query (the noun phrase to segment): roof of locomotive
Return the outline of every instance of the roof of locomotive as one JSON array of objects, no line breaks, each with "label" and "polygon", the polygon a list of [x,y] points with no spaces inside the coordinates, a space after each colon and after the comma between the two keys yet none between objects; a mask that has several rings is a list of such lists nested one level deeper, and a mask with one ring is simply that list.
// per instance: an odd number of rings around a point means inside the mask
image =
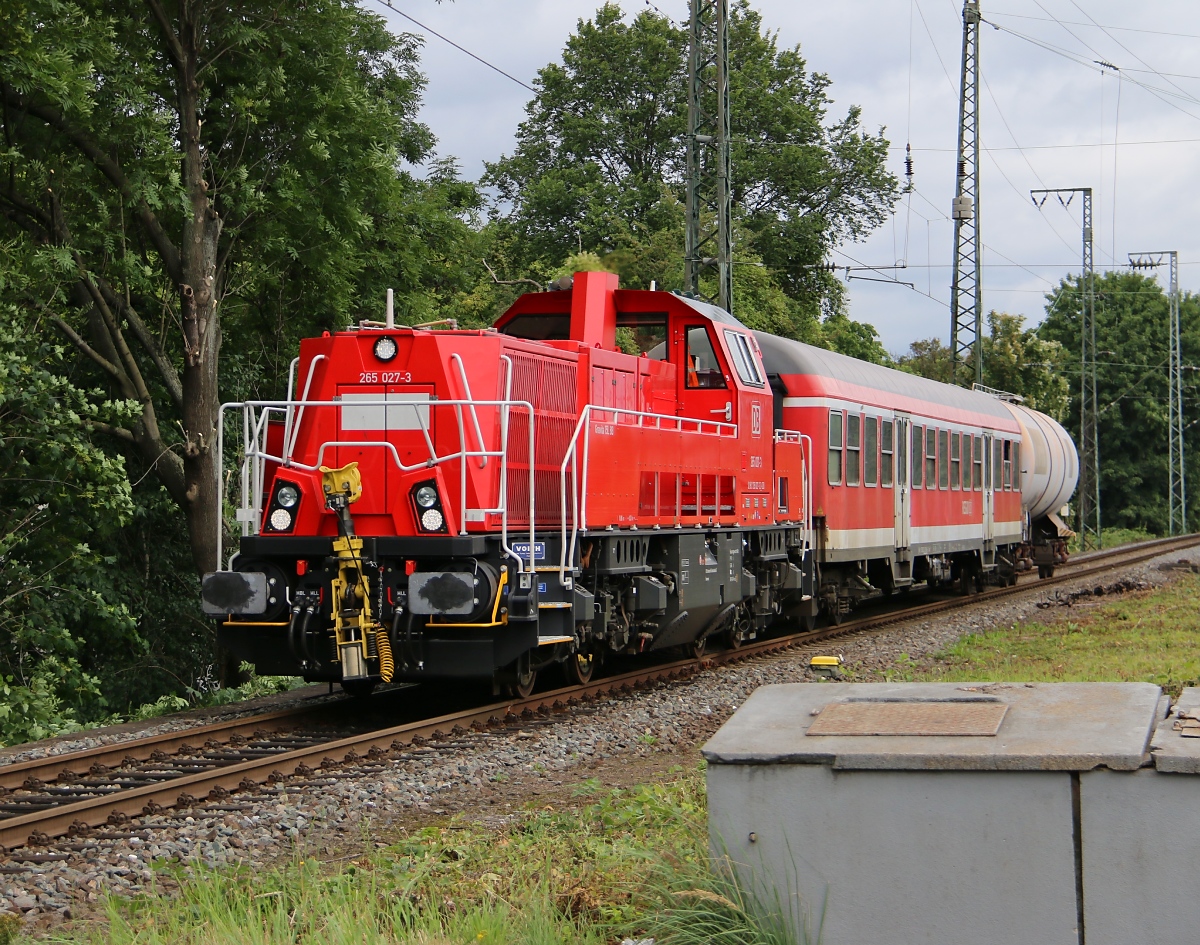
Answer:
[{"label": "roof of locomotive", "polygon": [[994,417],[1015,426],[1013,415],[1004,403],[990,395],[946,384],[763,332],[754,331],[768,374],[801,375],[826,379],[890,395],[880,399],[880,405],[895,405],[895,396]]}]

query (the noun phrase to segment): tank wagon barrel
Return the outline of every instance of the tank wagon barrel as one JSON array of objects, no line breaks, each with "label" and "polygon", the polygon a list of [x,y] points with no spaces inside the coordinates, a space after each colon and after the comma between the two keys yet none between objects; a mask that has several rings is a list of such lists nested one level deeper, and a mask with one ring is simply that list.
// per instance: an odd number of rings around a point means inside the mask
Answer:
[{"label": "tank wagon barrel", "polygon": [[240,413],[239,540],[227,568],[204,577],[202,596],[223,644],[262,671],[338,682],[354,693],[390,680],[481,679],[517,694],[529,691],[539,670],[558,665],[574,680],[587,680],[605,655],[686,647],[698,652],[713,635],[735,646],[787,621],[813,624],[821,612],[837,621],[859,601],[922,581],[1004,581],[1035,556],[1038,542],[1062,541],[1053,511],[1073,490],[1074,450],[1061,427],[1036,412],[747,329],[723,310],[673,293],[621,290],[609,273],[577,273],[567,288],[523,295],[487,330],[433,329],[370,321],[302,341],[285,401],[225,405],[221,445],[232,445]]}]

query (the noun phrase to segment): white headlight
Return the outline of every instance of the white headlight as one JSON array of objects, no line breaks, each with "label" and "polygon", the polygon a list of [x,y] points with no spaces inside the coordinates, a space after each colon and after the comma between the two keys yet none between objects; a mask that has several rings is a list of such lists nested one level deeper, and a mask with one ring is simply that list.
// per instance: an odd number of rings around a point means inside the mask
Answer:
[{"label": "white headlight", "polygon": [[433,486],[425,485],[417,489],[413,497],[420,508],[424,509],[429,509],[437,504],[438,496],[436,489]]},{"label": "white headlight", "polygon": [[382,336],[376,340],[373,347],[373,351],[376,358],[381,361],[386,362],[391,360],[396,356],[398,349],[396,342],[391,336]]},{"label": "white headlight", "polygon": [[428,509],[422,514],[421,521],[423,528],[428,531],[435,531],[441,529],[444,523],[444,518],[441,512],[436,509]]},{"label": "white headlight", "polygon": [[292,524],[292,516],[291,512],[283,508],[277,508],[271,513],[269,521],[271,525],[275,530],[282,531],[288,530]]},{"label": "white headlight", "polygon": [[300,495],[299,490],[293,485],[288,484],[280,487],[276,494],[276,501],[278,505],[289,509],[294,507],[298,502]]}]

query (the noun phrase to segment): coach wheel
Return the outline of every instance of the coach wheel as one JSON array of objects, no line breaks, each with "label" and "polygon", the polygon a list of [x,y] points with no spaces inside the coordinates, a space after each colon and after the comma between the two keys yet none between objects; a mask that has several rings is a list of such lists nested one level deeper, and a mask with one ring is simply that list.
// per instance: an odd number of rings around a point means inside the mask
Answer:
[{"label": "coach wheel", "polygon": [[808,632],[812,632],[816,629],[817,619],[817,614],[807,614],[799,617],[799,622],[803,631]]},{"label": "coach wheel", "polygon": [[565,673],[569,684],[580,685],[587,684],[592,678],[598,661],[596,655],[592,653],[575,652],[567,657],[563,664]]},{"label": "coach wheel", "polygon": [[960,571],[957,583],[957,591],[963,596],[969,596],[976,591],[976,575],[973,569],[964,568]]},{"label": "coach wheel", "polygon": [[354,679],[352,680],[343,680],[341,683],[342,690],[355,699],[366,699],[371,696],[377,685],[376,680],[364,679]]},{"label": "coach wheel", "polygon": [[1043,579],[1052,578],[1054,575],[1054,565],[1038,565],[1038,575],[1039,579]]}]

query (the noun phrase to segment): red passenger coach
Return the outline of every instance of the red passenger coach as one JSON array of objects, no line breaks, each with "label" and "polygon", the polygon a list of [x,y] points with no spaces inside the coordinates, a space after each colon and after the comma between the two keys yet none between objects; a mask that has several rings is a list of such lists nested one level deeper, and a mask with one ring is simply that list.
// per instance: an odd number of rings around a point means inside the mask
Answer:
[{"label": "red passenger coach", "polygon": [[[778,379],[780,423],[810,433],[817,446],[814,459],[812,512],[823,604],[836,619],[861,599],[918,582],[958,581],[966,591],[988,578],[1005,584],[1014,580],[1016,572],[1037,565],[1045,575],[1065,558],[1066,528],[1056,514],[1072,493],[1077,475],[1077,456],[1068,436],[1055,421],[993,394],[946,385],[769,335],[758,334],[768,371]],[[1053,491],[1045,487],[1049,467],[1058,466]],[[1040,436],[1042,426],[1054,433],[1049,437]]]},{"label": "red passenger coach", "polygon": [[[921,581],[1007,579],[1044,545],[1059,553],[1057,525],[1037,531],[1022,503],[1022,462],[1066,434],[1051,420],[1002,402],[747,330],[724,310],[672,293],[621,290],[608,273],[578,273],[568,288],[524,295],[487,330],[439,330],[370,321],[302,342],[285,401],[224,405],[222,437],[241,419],[239,541],[227,569],[205,576],[202,604],[218,620],[221,642],[262,671],[338,681],[355,693],[394,679],[484,678],[515,693],[530,690],[539,669],[558,663],[575,680],[588,679],[604,654],[702,646],[714,634],[736,646],[783,619],[813,622],[822,606],[836,620],[862,599]],[[1068,498],[1067,476],[1058,467],[1027,480],[1042,489],[1041,505]]]}]

